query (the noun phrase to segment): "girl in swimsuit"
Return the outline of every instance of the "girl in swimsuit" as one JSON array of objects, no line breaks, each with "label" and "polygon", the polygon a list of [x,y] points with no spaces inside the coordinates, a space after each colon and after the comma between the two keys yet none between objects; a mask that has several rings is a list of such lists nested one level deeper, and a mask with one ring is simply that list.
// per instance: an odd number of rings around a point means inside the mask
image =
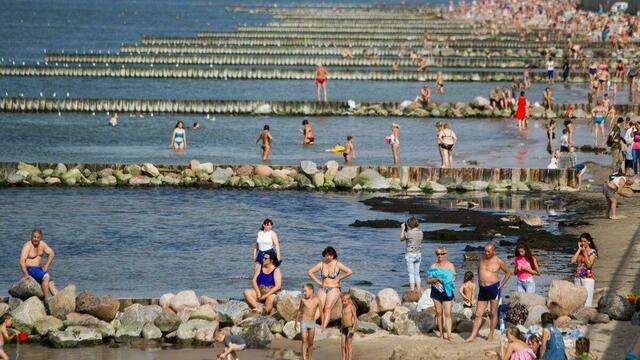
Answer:
[{"label": "girl in swimsuit", "polygon": [[391,146],[393,159],[393,163],[394,165],[398,164],[399,140],[399,131],[400,125],[396,123],[392,123],[391,128],[391,132],[392,132],[390,136],[388,136],[388,142]]},{"label": "girl in swimsuit", "polygon": [[[280,269],[273,264],[272,253],[264,253],[262,264],[256,263],[252,282],[252,289],[245,289],[243,293],[247,304],[251,307],[252,311],[264,315],[268,315],[273,307],[276,294],[281,290],[281,276]],[[264,303],[262,310],[258,303]]]},{"label": "girl in swimsuit", "polygon": [[317,100],[321,102],[321,89],[323,90],[324,98],[324,102],[328,101],[327,98],[326,79],[327,81],[328,70],[319,62],[316,67],[315,74],[315,81],[317,89]]},{"label": "girl in swimsuit", "polygon": [[172,137],[170,148],[176,151],[183,151],[187,149],[186,134],[186,130],[184,129],[184,125],[183,121],[178,121],[175,127],[173,132]]},{"label": "girl in swimsuit", "polygon": [[[316,316],[321,318],[321,327],[323,331],[326,328],[330,320],[332,310],[340,296],[340,281],[352,275],[352,270],[348,267],[337,260],[338,256],[336,250],[332,247],[326,247],[322,253],[324,260],[319,262],[309,269],[308,274],[309,278],[319,285],[318,298],[320,302],[321,313]],[[321,280],[316,275],[319,271],[321,275]]]},{"label": "girl in swimsuit", "polygon": [[593,108],[591,113],[594,123],[594,146],[597,147],[599,146],[598,138],[598,134],[601,133],[602,142],[602,146],[606,145],[605,144],[605,137],[604,122],[608,112],[607,110],[603,105],[602,100],[598,100],[595,107]]}]

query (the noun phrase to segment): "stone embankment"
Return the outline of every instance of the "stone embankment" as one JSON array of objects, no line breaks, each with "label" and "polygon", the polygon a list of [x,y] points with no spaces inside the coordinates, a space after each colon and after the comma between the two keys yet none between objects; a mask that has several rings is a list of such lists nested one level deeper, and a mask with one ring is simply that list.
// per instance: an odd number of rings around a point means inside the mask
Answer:
[{"label": "stone embankment", "polygon": [[[251,311],[245,302],[197,295],[193,290],[164,294],[158,299],[119,299],[109,296],[97,296],[88,291],[77,294],[75,285],[68,285],[48,301],[48,310],[41,301],[42,292],[38,283],[31,279],[18,281],[9,290],[10,297],[0,301],[0,314],[9,313],[14,317],[13,328],[29,333],[29,343],[40,343],[57,348],[69,348],[102,344],[128,343],[137,338],[186,346],[204,346],[213,344],[216,331],[242,336],[250,348],[264,348],[276,338],[300,339],[300,332],[294,319],[302,297],[301,291],[283,290],[277,294],[273,310],[269,315],[259,316]],[[540,325],[540,314],[549,311],[559,316],[555,326],[565,329],[575,328],[588,324],[606,323],[612,320],[638,322],[640,314],[623,296],[609,292],[602,296],[596,308],[585,308],[586,290],[567,281],[553,280],[547,298],[536,294],[512,293],[507,302],[506,320],[510,326],[521,325],[528,327]],[[382,289],[376,294],[356,287],[349,290],[359,319],[356,332],[365,335],[432,335],[436,327],[435,311],[428,291],[423,293],[407,291],[401,296],[391,288]],[[469,333],[472,328],[472,310],[463,308],[462,303],[454,301],[452,308],[452,332]],[[331,314],[330,327],[327,332],[317,332],[316,339],[339,338],[338,326],[343,303],[337,302]]]},{"label": "stone embankment", "polygon": [[214,188],[219,187],[274,190],[343,191],[393,191],[413,193],[432,193],[460,191],[521,192],[540,191],[575,191],[577,185],[576,172],[572,169],[560,169],[556,170],[540,169],[459,168],[449,169],[420,167],[366,166],[342,166],[332,160],[319,167],[313,161],[302,161],[300,166],[277,166],[255,165],[226,166],[192,160],[189,166],[158,166],[148,163],[141,165],[59,164],[0,163],[0,186],[128,186],[132,187],[149,186],[196,186]]}]

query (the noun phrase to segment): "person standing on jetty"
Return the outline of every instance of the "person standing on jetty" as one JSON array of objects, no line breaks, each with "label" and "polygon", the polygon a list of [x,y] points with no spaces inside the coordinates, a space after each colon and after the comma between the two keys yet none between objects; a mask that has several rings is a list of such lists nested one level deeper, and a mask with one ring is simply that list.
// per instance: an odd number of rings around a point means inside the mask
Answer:
[{"label": "person standing on jetty", "polygon": [[[48,246],[46,242],[42,240],[42,231],[38,229],[34,229],[31,234],[31,239],[24,244],[21,252],[19,262],[23,275],[23,281],[32,278],[41,284],[44,295],[45,304],[49,297],[49,292],[53,297],[58,293],[58,289],[52,280],[48,270],[53,261],[55,254],[53,250]],[[42,266],[43,255],[47,255],[47,262]]]},{"label": "person standing on jetty", "polygon": [[[340,282],[344,279],[352,275],[352,270],[348,267],[337,260],[338,256],[336,250],[332,247],[328,247],[323,250],[322,254],[324,260],[316,264],[308,270],[308,275],[311,280],[320,285],[318,296],[321,306],[321,310],[320,314],[322,327],[323,331],[327,326],[330,320],[331,311],[340,297]],[[322,275],[320,280],[315,274],[319,272]]]},{"label": "person standing on jetty", "polygon": [[183,121],[177,121],[176,125],[172,134],[172,138],[170,147],[176,151],[183,151],[187,150],[186,130],[185,130]]},{"label": "person standing on jetty", "polygon": [[269,125],[264,125],[263,130],[259,135],[256,141],[256,143],[262,141],[262,147],[261,145],[262,153],[262,158],[263,162],[268,160],[272,144],[273,139],[271,134]]},{"label": "person standing on jetty", "polygon": [[446,247],[438,247],[435,251],[438,260],[428,269],[428,275],[426,283],[431,285],[431,292],[430,297],[433,299],[436,310],[436,315],[438,328],[440,335],[440,339],[445,339],[443,328],[443,323],[447,334],[446,339],[452,342],[452,337],[451,333],[452,329],[451,309],[454,296],[456,268],[454,264],[446,260],[447,251]]},{"label": "person standing on jetty", "polygon": [[317,100],[321,102],[321,90],[323,91],[324,97],[324,102],[328,101],[327,98],[327,94],[326,83],[327,79],[328,71],[321,63],[316,64],[315,76],[315,80],[317,91]]},{"label": "person standing on jetty", "polygon": [[[496,248],[495,244],[490,242],[484,246],[484,253],[479,262],[478,268],[479,288],[476,316],[474,320],[472,333],[466,342],[470,342],[474,341],[479,332],[485,310],[489,305],[490,309],[490,315],[489,334],[487,340],[492,341],[497,322],[497,310],[501,294],[501,290],[508,281],[512,273],[503,260],[498,257],[495,253]],[[505,274],[501,282],[498,276],[501,269]]]},{"label": "person standing on jetty", "polygon": [[303,138],[301,143],[304,145],[310,145],[314,144],[315,140],[313,132],[313,128],[312,126],[307,119],[303,119],[302,124],[303,128],[300,129],[301,134],[302,132]]}]

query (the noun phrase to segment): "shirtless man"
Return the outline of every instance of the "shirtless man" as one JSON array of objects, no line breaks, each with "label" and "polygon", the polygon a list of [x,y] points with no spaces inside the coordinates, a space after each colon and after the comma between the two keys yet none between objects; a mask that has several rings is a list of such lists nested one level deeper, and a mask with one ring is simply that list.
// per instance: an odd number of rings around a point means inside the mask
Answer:
[{"label": "shirtless man", "polygon": [[311,360],[312,358],[314,338],[316,324],[315,319],[319,317],[320,311],[320,303],[317,297],[314,296],[314,287],[312,283],[303,284],[303,297],[296,315],[296,320],[298,327],[300,330],[302,339],[301,350],[304,360]]},{"label": "shirtless man", "polygon": [[[479,331],[482,321],[482,317],[488,304],[490,306],[490,330],[487,340],[492,341],[497,322],[497,310],[500,297],[500,293],[503,287],[508,281],[511,275],[511,271],[502,259],[495,255],[495,244],[491,242],[485,245],[484,250],[485,254],[480,260],[478,267],[479,287],[476,315],[474,321],[472,333],[466,342],[470,342],[474,341]],[[499,279],[499,273],[501,269],[505,274],[501,282]]]},{"label": "shirtless man", "polygon": [[[21,252],[19,262],[23,275],[23,281],[32,278],[41,284],[44,295],[44,301],[48,301],[49,293],[53,296],[57,295],[58,290],[50,277],[48,270],[52,262],[55,255],[54,251],[42,240],[42,232],[38,229],[34,229],[31,234],[31,240],[24,244]],[[43,267],[42,262],[44,253],[47,255],[47,261]]]},{"label": "shirtless man", "polygon": [[326,83],[327,79],[328,71],[321,63],[318,63],[316,67],[315,74],[315,81],[317,89],[317,100],[321,102],[321,89],[323,90],[324,98],[324,102],[328,101],[327,98],[327,94]]},{"label": "shirtless man", "polygon": [[264,161],[268,160],[269,154],[271,149],[272,141],[272,134],[271,136],[269,125],[264,125],[263,131],[260,133],[256,141],[256,143],[262,141],[262,160]]}]

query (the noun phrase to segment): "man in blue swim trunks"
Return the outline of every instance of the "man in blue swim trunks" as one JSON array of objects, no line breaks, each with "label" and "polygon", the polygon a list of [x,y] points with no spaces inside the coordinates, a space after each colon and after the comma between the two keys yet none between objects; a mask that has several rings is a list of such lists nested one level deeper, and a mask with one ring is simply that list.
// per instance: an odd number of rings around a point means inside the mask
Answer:
[{"label": "man in blue swim trunks", "polygon": [[[466,342],[470,342],[474,341],[479,331],[484,313],[488,305],[490,306],[490,323],[489,334],[487,340],[492,341],[497,322],[497,313],[500,297],[500,293],[503,287],[508,281],[511,275],[511,271],[502,259],[495,255],[496,247],[494,243],[490,242],[484,246],[484,256],[481,257],[478,267],[479,290],[476,314],[474,321],[472,333]],[[501,269],[505,274],[501,282],[499,279],[499,273]]]},{"label": "man in blue swim trunks", "polygon": [[[42,240],[42,232],[38,229],[34,229],[31,234],[31,240],[25,243],[22,249],[19,262],[24,276],[22,280],[26,280],[31,277],[41,284],[44,295],[44,301],[48,301],[49,293],[53,296],[57,295],[58,290],[52,280],[48,271],[55,255],[54,251]],[[47,262],[42,266],[43,255],[47,255]]]}]

